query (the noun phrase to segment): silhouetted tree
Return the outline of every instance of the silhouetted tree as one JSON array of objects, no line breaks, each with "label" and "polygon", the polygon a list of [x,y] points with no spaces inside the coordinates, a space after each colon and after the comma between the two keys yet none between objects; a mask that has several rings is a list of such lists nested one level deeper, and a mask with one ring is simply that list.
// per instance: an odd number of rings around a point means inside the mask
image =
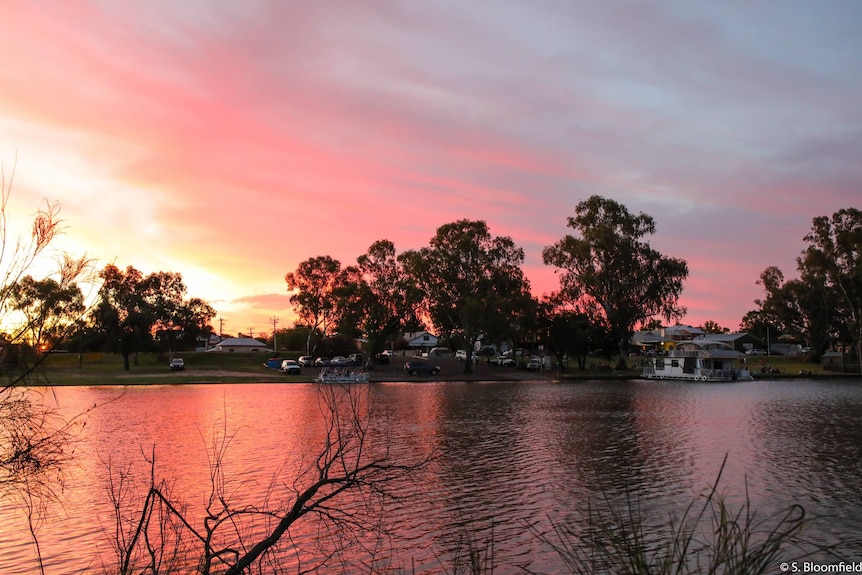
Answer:
[{"label": "silhouetted tree", "polygon": [[656,232],[653,218],[643,213],[633,215],[619,202],[598,196],[593,196],[577,205],[575,217],[568,217],[568,226],[577,232],[578,236],[566,235],[562,240],[542,250],[545,265],[552,265],[563,271],[560,277],[561,294],[572,301],[591,300],[602,312],[616,345],[620,369],[626,366],[626,352],[635,326],[657,315],[668,321],[684,316],[685,309],[679,305],[679,297],[689,270],[684,260],[664,256],[641,239]]},{"label": "silhouetted tree", "polygon": [[290,300],[295,312],[302,322],[311,328],[306,343],[306,353],[311,354],[311,338],[319,331],[324,337],[328,333],[330,326],[335,324],[336,317],[334,305],[333,291],[338,287],[341,279],[341,263],[329,256],[316,256],[308,259],[300,263],[295,271],[287,273],[285,277],[288,291],[292,292],[290,296]]},{"label": "silhouetted tree", "polygon": [[198,298],[184,300],[186,290],[181,274],[172,272],[156,272],[146,276],[130,265],[124,272],[111,263],[100,272],[103,283],[99,293],[99,300],[91,315],[91,321],[104,336],[113,348],[122,354],[125,370],[130,370],[130,357],[134,353],[158,346],[159,340],[166,349],[188,337],[193,341],[198,334],[213,331],[208,322],[217,314],[210,306]]},{"label": "silhouetted tree", "polygon": [[[486,222],[462,219],[439,227],[428,247],[403,253],[401,257],[406,271],[423,293],[422,307],[436,329],[450,339],[453,334],[459,334],[472,350],[481,335],[494,335],[505,329],[507,334],[512,326],[513,318],[523,300],[529,298],[529,284],[521,268],[525,253],[507,236],[492,237]],[[465,372],[473,372],[473,362],[466,361]]]}]

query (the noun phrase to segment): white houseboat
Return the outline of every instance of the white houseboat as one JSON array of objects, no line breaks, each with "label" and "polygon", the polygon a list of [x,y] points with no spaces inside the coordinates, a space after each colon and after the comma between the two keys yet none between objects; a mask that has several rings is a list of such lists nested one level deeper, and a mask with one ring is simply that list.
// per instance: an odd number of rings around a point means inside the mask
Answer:
[{"label": "white houseboat", "polygon": [[750,370],[737,366],[737,362],[744,362],[744,355],[725,344],[718,342],[706,342],[684,341],[678,343],[675,348],[668,351],[666,356],[659,356],[648,359],[649,363],[643,369],[642,376],[651,379],[665,379],[710,382],[724,382],[751,379]]}]

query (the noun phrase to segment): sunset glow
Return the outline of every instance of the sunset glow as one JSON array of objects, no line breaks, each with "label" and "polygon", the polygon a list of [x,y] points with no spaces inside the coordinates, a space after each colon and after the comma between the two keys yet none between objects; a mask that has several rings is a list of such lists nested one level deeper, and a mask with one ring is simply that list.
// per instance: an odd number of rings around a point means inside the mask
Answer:
[{"label": "sunset glow", "polygon": [[60,202],[66,227],[62,248],[123,267],[182,273],[191,295],[206,299],[224,320],[225,332],[268,331],[275,316],[284,328],[294,321],[283,276],[309,257],[327,254],[349,265],[377,239],[391,239],[399,252],[424,246],[439,226],[460,218],[485,219],[494,235],[509,235],[526,253],[525,271],[537,296],[557,288],[555,272],[541,264],[541,250],[567,233],[566,220],[578,202],[596,193],[653,216],[658,230],[650,243],[665,255],[687,259],[690,272],[682,298],[690,325],[712,320],[733,330],[763,292],[756,282],[762,269],[775,264],[791,277],[812,218],[859,205],[862,189],[862,36],[862,4],[853,1],[757,3],[661,1],[657,2],[448,4],[401,2],[198,2],[78,0],[6,1],[0,9],[5,31],[0,38],[0,163],[16,170],[9,218],[25,222],[45,200]]}]

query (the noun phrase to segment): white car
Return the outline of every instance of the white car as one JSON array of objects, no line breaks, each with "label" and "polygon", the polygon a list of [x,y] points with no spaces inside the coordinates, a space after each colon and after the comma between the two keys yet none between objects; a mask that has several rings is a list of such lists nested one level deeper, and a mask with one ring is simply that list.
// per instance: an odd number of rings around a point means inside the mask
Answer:
[{"label": "white car", "polygon": [[294,360],[287,359],[282,361],[280,369],[283,373],[291,375],[296,375],[300,374],[301,370],[300,366],[298,362]]},{"label": "white car", "polygon": [[464,350],[457,350],[455,353],[455,359],[459,361],[466,361],[467,357],[467,352]]},{"label": "white car", "polygon": [[310,367],[314,365],[314,359],[310,356],[300,356],[297,361],[300,367]]},{"label": "white car", "polygon": [[331,366],[332,365],[346,365],[350,363],[350,362],[347,357],[341,356],[334,356],[330,361]]}]

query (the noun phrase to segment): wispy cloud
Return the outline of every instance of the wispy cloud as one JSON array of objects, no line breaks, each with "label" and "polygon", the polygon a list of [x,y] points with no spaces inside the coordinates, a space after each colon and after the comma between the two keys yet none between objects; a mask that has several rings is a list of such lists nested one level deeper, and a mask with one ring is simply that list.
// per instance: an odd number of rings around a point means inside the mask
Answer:
[{"label": "wispy cloud", "polygon": [[225,306],[222,313],[260,319],[288,312],[284,298],[256,297],[283,291],[283,275],[309,256],[329,254],[348,264],[378,238],[391,238],[399,249],[420,247],[442,223],[462,217],[487,219],[494,233],[510,235],[528,251],[528,269],[537,292],[553,290],[554,274],[540,265],[540,249],[566,233],[565,220],[577,202],[595,193],[609,196],[657,218],[656,248],[689,261],[691,272],[685,295],[691,323],[712,319],[733,328],[760,294],[755,282],[761,269],[776,264],[790,272],[812,218],[858,202],[862,81],[862,41],[856,31],[862,9],[856,2],[737,5],[721,2],[518,3],[428,5],[391,0],[371,6],[352,2],[103,2],[95,0],[28,2],[13,0],[0,8],[6,31],[0,41],[0,123],[3,159],[18,149],[21,195],[62,201],[73,241],[106,260],[157,270],[168,264],[187,275],[192,292]]}]

